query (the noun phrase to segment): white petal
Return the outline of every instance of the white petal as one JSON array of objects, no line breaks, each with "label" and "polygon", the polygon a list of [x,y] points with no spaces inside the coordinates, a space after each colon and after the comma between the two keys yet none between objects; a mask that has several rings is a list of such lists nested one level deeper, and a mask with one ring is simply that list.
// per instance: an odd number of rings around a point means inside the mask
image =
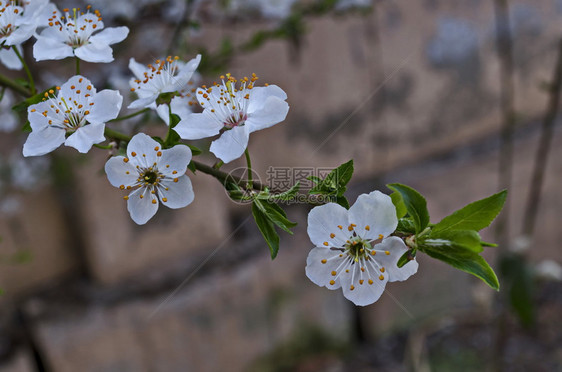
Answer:
[{"label": "white petal", "polygon": [[71,135],[65,140],[65,145],[76,148],[79,152],[83,153],[87,153],[91,149],[92,145],[105,141],[104,133],[105,125],[104,123],[94,123],[92,124],[88,124],[84,126],[79,128]]},{"label": "white petal", "polygon": [[174,82],[173,87],[170,91],[179,91],[185,88],[199,64],[201,59],[201,55],[199,54],[184,65],[180,70]]},{"label": "white petal", "polygon": [[196,140],[213,136],[219,134],[220,130],[223,126],[222,124],[218,123],[208,110],[204,110],[203,113],[193,113],[181,118],[181,120],[174,128],[174,129],[182,139]]},{"label": "white petal", "polygon": [[191,107],[188,103],[193,100],[189,97],[185,97],[175,96],[177,97],[173,97],[170,103],[171,111],[175,114],[181,117],[184,117],[192,113],[192,111]]},{"label": "white petal", "polygon": [[36,61],[49,60],[57,60],[62,59],[73,56],[74,54],[72,47],[68,45],[61,41],[49,38],[43,37],[38,37],[36,42],[33,47],[33,54]]},{"label": "white petal", "polygon": [[91,36],[89,39],[92,43],[96,43],[109,45],[121,42],[128,36],[129,30],[126,26],[122,26],[120,27],[113,27],[107,28],[96,34]]},{"label": "white petal", "polygon": [[379,244],[375,245],[375,249],[388,251],[391,254],[387,255],[382,252],[377,252],[375,259],[379,265],[384,267],[388,274],[390,282],[399,281],[404,281],[417,272],[419,264],[414,260],[409,262],[401,268],[397,268],[397,263],[400,257],[408,250],[404,242],[399,237],[388,237]]},{"label": "white petal", "polygon": [[112,49],[107,44],[97,43],[91,43],[79,47],[74,50],[75,56],[85,61],[95,63],[108,63],[114,61]]},{"label": "white petal", "polygon": [[132,138],[127,147],[127,155],[129,159],[134,159],[133,162],[146,167],[152,166],[154,163],[158,161],[157,156],[157,150],[155,148],[161,149],[161,145],[149,136],[143,133],[138,133]]},{"label": "white petal", "polygon": [[147,67],[137,62],[134,58],[130,58],[128,68],[132,71],[136,78],[140,79],[144,79],[143,73],[149,70],[148,69]]},{"label": "white petal", "polygon": [[[384,275],[383,280],[376,278],[372,279],[372,284],[370,284],[366,275],[360,269],[360,265],[356,264],[350,266],[350,273],[342,273],[340,279],[342,283],[342,288],[344,296],[358,306],[364,306],[369,305],[378,300],[384,291],[385,286],[388,280],[388,276]],[[360,284],[360,280],[364,280],[362,284]]]},{"label": "white petal", "polygon": [[37,26],[34,24],[22,24],[9,36],[5,40],[5,45],[11,46],[20,44],[28,40],[33,35],[35,31]]},{"label": "white petal", "polygon": [[270,85],[266,87],[254,87],[251,91],[250,99],[247,112],[250,113],[261,110],[266,104],[267,98],[272,97],[270,96],[276,97],[282,100],[287,100],[287,95],[282,89],[275,85]]},{"label": "white petal", "polygon": [[[164,187],[159,188],[160,198],[163,204],[164,205],[170,208],[175,209],[184,207],[190,204],[194,199],[194,194],[191,181],[187,175],[184,175],[176,179],[179,181],[175,182],[171,179],[167,178],[162,181],[162,186]],[[165,190],[166,187],[169,190]]]},{"label": "white petal", "polygon": [[115,90],[110,90],[106,89],[101,91],[94,95],[91,101],[94,104],[90,106],[90,113],[87,117],[88,122],[93,122],[104,123],[117,117],[121,108],[123,98],[119,92]]},{"label": "white petal", "polygon": [[188,165],[191,160],[192,156],[191,150],[188,146],[182,145],[177,145],[170,149],[161,150],[162,154],[158,163],[158,168],[161,173],[172,178],[178,177],[185,174]]},{"label": "white petal", "polygon": [[156,107],[156,111],[159,117],[169,126],[170,124],[170,106],[166,104],[161,104]]},{"label": "white petal", "polygon": [[[343,247],[350,235],[348,231],[348,211],[343,207],[335,203],[329,203],[324,205],[315,207],[309,212],[308,219],[308,225],[307,230],[309,237],[314,244],[319,247],[324,247],[327,241],[331,247]],[[332,239],[331,234],[336,235]],[[341,230],[338,226],[342,226]]]},{"label": "white petal", "polygon": [[[356,224],[355,231],[361,237],[365,239],[378,239],[379,235],[388,236],[395,231],[398,223],[395,207],[390,197],[378,191],[374,191],[369,194],[363,194],[358,197],[355,203],[349,210],[349,219],[350,223]],[[369,230],[364,229],[369,225]]]},{"label": "white petal", "polygon": [[30,133],[23,147],[23,156],[40,156],[48,153],[59,147],[65,140],[65,130],[57,128],[47,127],[43,129],[36,131],[35,130]]},{"label": "white petal", "polygon": [[212,142],[209,150],[225,163],[227,163],[240,157],[244,152],[248,145],[249,135],[248,126],[245,125],[241,127],[236,127],[223,133],[220,138]]},{"label": "white petal", "polygon": [[248,118],[246,121],[246,125],[250,126],[250,131],[252,132],[270,127],[286,119],[289,108],[288,103],[275,96],[271,96],[266,99],[263,108],[248,114]]},{"label": "white petal", "polygon": [[[144,224],[153,217],[156,213],[158,209],[158,201],[155,195],[150,193],[146,188],[142,187],[129,194],[129,198],[127,202],[127,208],[134,222],[140,225]],[[152,200],[156,200],[156,203],[152,202]]]},{"label": "white petal", "polygon": [[[338,289],[341,285],[339,278],[336,279],[331,273],[336,270],[343,261],[343,258],[339,258],[340,251],[333,251],[327,248],[320,248],[316,247],[311,250],[307,258],[306,273],[307,277],[314,283],[320,286],[324,286],[330,289]],[[333,279],[335,283],[331,286],[330,282]],[[321,263],[324,259],[326,263]]]},{"label": "white petal", "polygon": [[[2,49],[4,48],[0,49],[0,61],[8,68],[14,70],[21,70],[23,66],[21,62],[15,53],[12,49]],[[21,54],[23,52],[20,44],[17,47]]]},{"label": "white petal", "polygon": [[127,108],[132,109],[149,107],[150,105],[154,104],[157,98],[158,98],[158,94],[153,94],[153,95],[145,97],[139,98],[136,100],[130,103]]},{"label": "white petal", "polygon": [[[76,91],[79,90],[82,92],[86,92],[88,86],[92,85],[90,80],[81,75],[76,75],[72,77],[60,87],[61,89],[59,90],[58,97],[65,97],[65,99],[72,98],[72,100],[77,100],[83,101],[85,97],[81,94],[77,94]],[[95,87],[92,92],[95,93]]]},{"label": "white petal", "polygon": [[118,187],[122,185],[125,187],[134,185],[138,177],[138,173],[136,169],[133,165],[128,162],[125,162],[123,156],[117,156],[111,158],[106,162],[105,167],[105,171],[109,181],[113,186]]},{"label": "white petal", "polygon": [[46,102],[40,102],[39,104],[31,105],[28,109],[28,118],[31,127],[33,131],[41,130],[49,126],[49,118],[44,116],[42,113],[46,110],[48,111],[48,115],[53,114],[48,103]]}]

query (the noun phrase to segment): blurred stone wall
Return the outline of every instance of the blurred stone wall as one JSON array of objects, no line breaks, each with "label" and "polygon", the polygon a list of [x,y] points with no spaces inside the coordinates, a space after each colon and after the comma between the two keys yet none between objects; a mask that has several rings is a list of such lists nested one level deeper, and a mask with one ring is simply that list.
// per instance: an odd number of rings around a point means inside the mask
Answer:
[{"label": "blurred stone wall", "polygon": [[[0,220],[0,286],[6,293],[0,298],[0,371],[186,371],[245,370],[261,356],[314,327],[343,345],[349,343],[357,313],[339,292],[313,286],[303,272],[310,245],[305,228],[307,208],[299,205],[288,208],[289,217],[300,223],[293,238],[283,234],[279,257],[273,262],[251,219],[249,207],[231,203],[218,182],[203,174],[190,175],[196,195],[193,205],[178,211],[161,208],[155,218],[142,228],[130,221],[121,192],[110,186],[102,171],[107,154],[98,149],[86,157],[61,148],[50,159],[54,180],[31,167],[31,177],[20,182],[39,186],[24,192],[11,174],[4,181]],[[499,65],[495,47],[495,26],[492,2],[477,0],[449,1],[427,0],[417,2],[379,1],[374,12],[352,12],[306,19],[306,33],[297,47],[285,40],[270,41],[256,51],[235,56],[229,71],[238,77],[256,72],[262,82],[277,84],[287,92],[291,110],[285,123],[252,135],[250,148],[259,177],[265,182],[268,167],[333,167],[354,158],[356,173],[349,195],[352,202],[358,194],[384,188],[386,182],[404,182],[420,190],[428,199],[429,212],[435,221],[471,201],[497,192],[499,131],[502,120],[499,108]],[[558,38],[562,35],[562,10],[558,1],[511,1],[511,16],[514,45],[517,124],[514,186],[510,191],[512,233],[519,231],[539,128],[548,94],[540,87],[551,78]],[[358,312],[372,337],[429,317],[484,303],[496,295],[471,277],[420,256],[420,271],[409,282],[391,284],[379,302]],[[99,1],[91,1],[101,12],[107,25],[128,24],[134,36],[114,48],[117,61],[105,67],[85,64],[83,73],[101,84],[107,81],[114,87],[124,83],[122,94],[127,95],[128,57],[144,63],[164,53],[185,4],[181,1],[144,1],[135,3]],[[225,14],[215,2],[201,0],[193,16],[201,25],[200,30],[180,34],[179,51],[189,50],[190,42],[216,50],[225,36],[240,44],[260,29],[275,27],[280,21],[260,17],[252,2],[239,2],[232,14]],[[544,197],[531,259],[561,259],[558,252],[560,209],[559,176],[562,170],[562,134],[558,125],[547,173]],[[2,135],[2,164],[15,161],[25,136],[15,133]],[[68,77],[74,67],[69,61],[36,65],[49,71],[41,76],[45,84]],[[162,126],[154,117],[148,131],[161,134]],[[223,167],[230,170],[245,164],[241,160]],[[216,76],[202,76],[203,83],[212,81]],[[126,123],[121,127],[128,131],[136,124]],[[485,232],[486,239],[493,240],[492,230]],[[215,159],[206,155],[204,161],[210,165]],[[486,257],[493,262],[493,248]]]}]

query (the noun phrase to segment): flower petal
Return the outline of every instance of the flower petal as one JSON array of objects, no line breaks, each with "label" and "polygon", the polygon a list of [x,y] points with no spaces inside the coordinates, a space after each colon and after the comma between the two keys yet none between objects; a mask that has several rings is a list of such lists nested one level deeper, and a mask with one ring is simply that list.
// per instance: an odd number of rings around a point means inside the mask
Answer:
[{"label": "flower petal", "polygon": [[[307,258],[306,273],[307,277],[314,283],[320,286],[324,286],[332,290],[340,287],[341,285],[339,278],[335,278],[332,274],[339,266],[343,262],[343,258],[339,258],[340,252],[338,251],[333,251],[327,248],[322,248],[316,247],[311,250]],[[332,286],[329,282],[334,279],[334,283]]]},{"label": "flower petal", "polygon": [[65,140],[65,132],[63,129],[50,127],[46,127],[40,130],[33,130],[29,135],[23,147],[23,156],[40,156],[48,153],[59,147]]},{"label": "flower petal", "polygon": [[104,133],[105,125],[104,123],[92,123],[79,128],[65,140],[65,145],[76,148],[79,152],[83,153],[87,153],[91,149],[92,145],[105,141]]},{"label": "flower petal", "polygon": [[[326,241],[332,247],[343,247],[349,236],[347,229],[348,225],[348,211],[343,207],[335,203],[329,203],[324,205],[315,207],[309,212],[308,219],[308,225],[307,230],[310,240],[318,247],[324,247]],[[332,239],[332,233],[334,237]]]},{"label": "flower petal", "polygon": [[75,49],[74,52],[77,57],[85,61],[95,63],[108,63],[114,60],[113,56],[113,52],[110,46],[106,44],[100,43],[93,43],[92,43],[81,46]]},{"label": "flower petal", "polygon": [[193,74],[197,68],[201,60],[201,56],[199,53],[197,56],[186,63],[180,69],[177,76],[174,80],[173,87],[169,87],[172,89],[167,91],[180,91],[186,87]]},{"label": "flower petal", "polygon": [[191,150],[188,146],[182,145],[177,145],[170,149],[162,150],[162,154],[158,162],[158,168],[161,173],[169,177],[174,178],[179,177],[185,173],[187,169],[187,166],[191,160],[192,156]]},{"label": "flower petal", "polygon": [[247,112],[250,113],[261,110],[265,107],[268,97],[276,97],[284,101],[287,97],[286,93],[279,87],[275,85],[270,85],[266,87],[254,87],[251,92],[250,99]]},{"label": "flower petal", "polygon": [[248,125],[236,127],[223,133],[220,138],[212,142],[209,150],[225,163],[227,163],[240,157],[244,152],[247,147],[249,138],[249,134]]},{"label": "flower petal", "polygon": [[144,78],[143,74],[145,73],[144,72],[148,71],[147,67],[137,62],[134,58],[130,58],[128,68],[132,71],[136,78],[140,79]]},{"label": "flower petal", "polygon": [[[90,80],[81,75],[75,75],[65,82],[60,88],[58,95],[58,97],[63,97],[68,100],[70,97],[73,101],[75,100],[85,104],[87,102],[81,102],[86,100],[82,94],[78,94],[77,91],[84,92],[86,91],[88,86],[92,85]],[[95,87],[93,91],[95,94]]]},{"label": "flower petal", "polygon": [[127,157],[133,161],[133,163],[136,163],[145,167],[151,166],[158,161],[156,146],[160,149],[161,145],[149,136],[143,133],[138,133],[132,138],[127,147]]},{"label": "flower petal", "polygon": [[90,109],[90,113],[87,117],[87,120],[92,123],[104,123],[117,117],[121,108],[123,98],[119,92],[115,90],[110,90],[106,89],[99,92],[94,95],[91,101],[92,104]]},{"label": "flower petal", "polygon": [[[8,68],[14,70],[21,70],[23,66],[21,62],[13,50],[9,49],[2,49],[4,48],[0,49],[0,62],[6,66]],[[22,45],[17,45],[18,50],[22,53],[23,53],[21,46]]]},{"label": "flower petal", "polygon": [[38,36],[36,42],[33,47],[33,54],[36,61],[49,60],[57,60],[62,59],[73,56],[74,54],[72,47],[66,44],[62,41],[44,37]]},{"label": "flower petal", "polygon": [[349,273],[342,273],[340,279],[344,296],[358,306],[364,306],[369,305],[377,301],[381,296],[388,281],[388,275],[384,275],[382,281],[378,278],[372,279],[371,283],[369,280],[360,269],[360,265],[355,264],[350,267]]},{"label": "flower petal", "polygon": [[[127,202],[127,208],[134,222],[140,225],[144,224],[153,217],[156,213],[158,209],[158,201],[155,195],[150,193],[147,188],[142,187],[130,193]],[[154,204],[153,200],[157,200]]]},{"label": "flower petal", "polygon": [[286,119],[286,117],[289,110],[289,106],[287,102],[275,96],[269,96],[265,102],[263,108],[248,114],[248,118],[245,123],[250,127],[250,131],[252,132],[270,127]]},{"label": "flower petal", "polygon": [[216,121],[214,117],[210,114],[208,110],[205,110],[201,113],[192,113],[186,116],[181,117],[181,121],[173,128],[179,136],[183,139],[195,140],[210,137],[219,134],[220,130],[224,126]]},{"label": "flower petal", "polygon": [[118,156],[110,158],[106,163],[105,166],[105,171],[108,179],[111,184],[116,187],[124,186],[125,187],[134,185],[136,182],[138,177],[138,173],[136,169],[133,165],[128,162],[125,162],[123,156]]},{"label": "flower petal", "polygon": [[158,94],[153,94],[153,95],[145,97],[141,97],[134,101],[130,103],[127,107],[127,108],[132,109],[143,108],[148,107],[155,102],[158,97]]},{"label": "flower petal", "polygon": [[187,175],[182,176],[177,178],[177,182],[175,182],[169,178],[164,179],[161,183],[163,187],[159,188],[160,199],[164,205],[170,208],[175,209],[184,207],[190,204],[194,199],[194,194],[191,181]]},{"label": "flower petal", "polygon": [[[374,191],[369,194],[363,194],[358,197],[355,203],[349,210],[349,221],[356,225],[355,230],[358,235],[365,239],[378,239],[379,235],[388,236],[396,229],[398,222],[396,214],[396,209],[390,197],[378,191]],[[366,228],[368,225],[368,231]]]},{"label": "flower petal", "polygon": [[395,237],[388,237],[374,247],[377,249],[387,251],[391,254],[387,255],[380,252],[376,254],[375,259],[382,267],[384,267],[388,274],[390,282],[399,281],[404,281],[417,272],[419,264],[414,260],[407,263],[401,268],[396,267],[399,259],[408,249],[402,239]]},{"label": "flower petal", "polygon": [[109,45],[121,42],[127,37],[129,33],[129,29],[124,26],[119,27],[112,27],[104,29],[102,31],[91,36],[89,39],[92,43],[104,44]]}]

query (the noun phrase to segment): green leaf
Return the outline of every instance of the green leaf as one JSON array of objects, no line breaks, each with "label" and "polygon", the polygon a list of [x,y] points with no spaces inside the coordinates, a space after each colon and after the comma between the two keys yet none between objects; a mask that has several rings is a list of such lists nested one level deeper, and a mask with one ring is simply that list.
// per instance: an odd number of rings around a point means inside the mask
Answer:
[{"label": "green leaf", "polygon": [[504,190],[489,197],[469,204],[444,218],[433,227],[433,231],[462,230],[474,230],[478,231],[490,225],[502,209],[506,199],[507,191]]},{"label": "green leaf", "polygon": [[189,163],[187,168],[193,172],[191,173],[194,173],[195,174],[197,170],[195,165],[191,160],[190,163]]},{"label": "green leaf", "polygon": [[493,270],[485,260],[477,253],[463,246],[455,244],[445,240],[439,239],[426,239],[418,243],[418,248],[431,257],[444,262],[456,268],[471,274],[479,278],[494,289],[499,290],[499,283],[496,275]]},{"label": "green leaf", "polygon": [[407,209],[405,204],[404,203],[402,196],[399,192],[395,191],[390,195],[390,196],[393,203],[396,208],[397,218],[400,219],[404,217],[407,213]]},{"label": "green leaf", "polygon": [[351,208],[349,202],[346,197],[342,196],[337,196],[336,201],[336,203],[347,209]]},{"label": "green leaf", "polygon": [[429,214],[428,212],[425,198],[418,192],[412,188],[408,186],[397,183],[388,184],[387,187],[401,194],[404,204],[409,215],[412,219],[415,227],[416,233],[418,233],[425,229],[429,223]]},{"label": "green leaf", "polygon": [[190,144],[184,144],[189,147],[192,153],[192,156],[196,156],[201,154],[202,152],[202,150],[195,146]]},{"label": "green leaf", "polygon": [[56,86],[54,86],[50,88],[31,97],[17,104],[12,107],[12,110],[19,113],[24,113],[30,105],[36,104],[42,101],[45,97],[45,93],[49,93],[49,91],[56,91]]},{"label": "green leaf", "polygon": [[255,202],[252,205],[252,213],[255,221],[270,250],[272,260],[277,256],[279,248],[279,236],[275,230],[274,225],[258,207]]},{"label": "green leaf", "polygon": [[28,133],[32,132],[32,128],[31,128],[29,120],[26,120],[26,121],[22,128],[22,132],[27,133]]},{"label": "green leaf", "polygon": [[451,245],[454,245],[458,247],[463,247],[473,252],[478,253],[483,252],[480,235],[476,231],[472,230],[464,230],[442,231],[436,231],[432,230],[430,236],[431,239],[439,239],[449,241]]},{"label": "green leaf", "polygon": [[342,196],[346,190],[346,186],[353,174],[354,169],[353,166],[353,160],[350,160],[331,171],[323,180],[318,181],[316,176],[315,178],[310,177],[308,178],[318,183],[309,191],[309,194],[322,194],[327,195]]},{"label": "green leaf", "polygon": [[293,185],[290,189],[282,193],[276,194],[270,194],[268,193],[258,196],[258,199],[263,199],[279,201],[287,201],[292,200],[299,190],[300,186],[300,181],[299,181]]},{"label": "green leaf", "polygon": [[287,219],[285,211],[275,203],[270,203],[266,201],[255,200],[253,204],[272,222],[280,228],[285,231],[292,235],[293,234],[290,228],[294,227],[298,224]]},{"label": "green leaf", "polygon": [[413,221],[409,218],[400,218],[398,221],[398,225],[396,229],[397,232],[400,232],[410,234],[415,234],[416,230]]},{"label": "green leaf", "polygon": [[180,137],[173,128],[178,124],[181,119],[180,119],[178,115],[170,113],[170,126],[165,140],[163,145],[165,148],[169,148],[174,146],[175,145],[180,141]]}]

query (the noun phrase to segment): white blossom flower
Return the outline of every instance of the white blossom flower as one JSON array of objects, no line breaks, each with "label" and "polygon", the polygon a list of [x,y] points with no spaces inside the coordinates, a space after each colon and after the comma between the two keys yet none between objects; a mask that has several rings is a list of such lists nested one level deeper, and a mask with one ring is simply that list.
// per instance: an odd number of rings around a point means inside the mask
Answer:
[{"label": "white blossom flower", "polygon": [[150,64],[147,66],[142,65],[131,58],[129,62],[129,66],[135,77],[130,81],[131,91],[135,92],[139,98],[131,103],[128,107],[130,109],[147,107],[156,108],[156,101],[160,94],[165,93],[179,92],[186,88],[201,60],[201,55],[198,55],[187,63],[179,61],[179,57],[173,57],[169,56],[165,59],[160,59],[156,60],[154,65]]},{"label": "white blossom flower", "polygon": [[26,0],[22,1],[0,1],[0,44],[4,45],[0,50],[0,62],[10,69],[18,70],[24,67],[16,54],[10,47],[16,46],[21,54],[22,52],[21,44],[30,38],[39,26],[46,25],[45,11],[47,11],[53,7],[48,0]]},{"label": "white blossom flower", "polygon": [[103,90],[98,93],[89,80],[83,76],[77,75],[68,80],[62,87],[57,87],[57,96],[53,90],[46,93],[43,102],[28,107],[28,118],[32,131],[24,145],[23,150],[24,156],[34,156],[43,155],[52,151],[62,144],[76,148],[80,152],[85,153],[89,151],[93,144],[99,143],[105,140],[104,136],[105,122],[112,119],[116,118],[120,110],[123,99],[119,92],[111,90]]},{"label": "white blossom flower", "polygon": [[287,95],[282,89],[275,85],[267,85],[263,87],[254,87],[254,83],[258,78],[253,74],[251,79],[245,78],[241,80],[241,85],[236,89],[236,78],[227,73],[227,82],[221,75],[222,84],[216,84],[208,89],[205,85],[197,90],[197,100],[204,109],[203,113],[193,113],[183,117],[174,129],[183,139],[194,140],[213,136],[222,132],[221,136],[211,144],[210,150],[225,163],[229,162],[241,156],[247,147],[250,133],[270,127],[284,120],[290,107],[286,101]]},{"label": "white blossom flower", "polygon": [[74,56],[88,62],[101,63],[107,63],[113,61],[113,52],[110,45],[123,41],[130,31],[126,26],[107,28],[95,34],[93,33],[101,30],[105,27],[100,14],[96,9],[93,14],[89,12],[90,6],[85,14],[75,7],[71,15],[68,9],[64,9],[64,16],[60,15],[58,11],[53,12],[47,27],[37,36],[37,41],[34,45],[33,50],[34,56],[37,61],[46,60],[56,60]]},{"label": "white blossom flower", "polygon": [[418,264],[414,259],[401,268],[397,268],[397,261],[408,249],[400,237],[388,236],[395,231],[398,222],[395,208],[390,197],[378,191],[374,191],[369,194],[361,194],[354,205],[348,210],[338,204],[330,203],[312,209],[308,217],[308,233],[311,240],[316,246],[309,254],[307,259],[306,274],[314,283],[332,290],[342,288],[344,296],[357,305],[364,306],[376,302],[382,294],[387,282],[402,281],[417,272]]},{"label": "white blossom flower", "polygon": [[192,156],[189,147],[182,145],[177,145],[170,149],[162,149],[160,144],[145,134],[139,133],[132,138],[127,147],[127,157],[119,156],[110,158],[104,167],[109,181],[112,185],[121,189],[132,190],[129,195],[124,197],[127,202],[127,207],[131,217],[136,224],[144,224],[155,215],[158,209],[158,198],[167,207],[175,209],[185,207],[193,201],[194,197],[191,181],[185,173]]}]

